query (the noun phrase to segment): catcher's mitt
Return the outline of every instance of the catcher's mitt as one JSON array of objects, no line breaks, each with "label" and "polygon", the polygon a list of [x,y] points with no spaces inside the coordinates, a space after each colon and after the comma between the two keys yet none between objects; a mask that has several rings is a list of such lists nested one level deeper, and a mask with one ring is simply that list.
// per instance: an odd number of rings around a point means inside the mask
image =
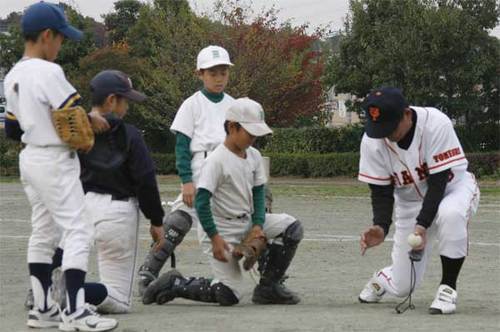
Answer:
[{"label": "catcher's mitt", "polygon": [[94,134],[89,121],[86,111],[80,106],[74,107],[52,110],[52,118],[56,131],[63,142],[67,143],[73,149],[87,152],[93,147],[94,141]]},{"label": "catcher's mitt", "polygon": [[260,256],[265,250],[267,245],[267,240],[263,232],[260,228],[252,228],[245,238],[243,239],[241,243],[235,246],[233,250],[233,257],[240,258],[244,257],[243,268],[247,271],[251,269]]}]

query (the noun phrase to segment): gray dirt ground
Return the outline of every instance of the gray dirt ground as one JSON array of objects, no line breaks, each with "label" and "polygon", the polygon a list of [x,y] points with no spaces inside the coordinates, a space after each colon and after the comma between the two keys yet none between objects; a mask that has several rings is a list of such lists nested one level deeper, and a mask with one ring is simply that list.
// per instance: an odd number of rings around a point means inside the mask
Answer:
[{"label": "gray dirt ground", "polygon": [[[500,195],[496,194],[483,194],[479,212],[469,226],[471,238],[470,254],[464,266],[459,283],[459,301],[457,314],[445,317],[427,315],[427,309],[434,296],[440,277],[440,266],[436,252],[428,267],[424,283],[414,296],[415,309],[399,316],[393,309],[400,300],[387,298],[380,304],[362,305],[356,300],[359,292],[373,272],[389,263],[391,241],[370,251],[363,257],[359,256],[358,235],[369,222],[371,215],[368,193],[365,187],[352,180],[273,179],[272,186],[275,197],[274,210],[287,212],[302,220],[307,232],[289,272],[288,285],[302,295],[302,302],[295,306],[254,306],[250,300],[253,282],[249,276],[242,304],[229,308],[178,300],[163,306],[144,306],[135,298],[133,313],[116,317],[120,323],[116,331],[131,332],[162,331],[280,331],[496,331],[500,331],[500,245],[498,239],[500,232]],[[23,303],[28,285],[26,250],[30,227],[30,209],[20,184],[15,180],[0,183],[0,331],[28,331]],[[177,251],[178,267],[183,274],[200,276],[209,274],[209,267],[200,251],[193,230]],[[161,178],[162,197],[166,200],[173,200],[177,193],[178,185],[174,177]],[[138,259],[142,260],[149,243],[147,223],[142,219]],[[97,280],[94,252],[89,269],[88,280]]]}]

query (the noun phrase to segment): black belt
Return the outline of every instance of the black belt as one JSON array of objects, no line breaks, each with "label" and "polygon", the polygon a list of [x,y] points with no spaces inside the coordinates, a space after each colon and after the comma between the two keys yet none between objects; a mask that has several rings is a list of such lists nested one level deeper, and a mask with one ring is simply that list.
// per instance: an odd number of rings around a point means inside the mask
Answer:
[{"label": "black belt", "polygon": [[226,220],[239,219],[243,219],[247,217],[247,214],[242,214],[240,215],[239,215],[233,218],[226,218]]},{"label": "black belt", "polygon": [[128,202],[130,197],[125,197],[112,195],[111,200],[114,201],[121,201]]}]

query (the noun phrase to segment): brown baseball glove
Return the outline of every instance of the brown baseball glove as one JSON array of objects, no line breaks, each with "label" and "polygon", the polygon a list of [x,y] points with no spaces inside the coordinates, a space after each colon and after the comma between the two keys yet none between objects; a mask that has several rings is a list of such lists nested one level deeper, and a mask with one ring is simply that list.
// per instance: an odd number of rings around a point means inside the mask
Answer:
[{"label": "brown baseball glove", "polygon": [[260,256],[265,250],[267,245],[267,239],[264,234],[260,227],[253,227],[247,235],[240,244],[236,245],[233,250],[233,256],[239,258],[244,258],[243,264],[243,268],[247,271],[251,269],[256,262]]},{"label": "brown baseball glove", "polygon": [[60,138],[72,148],[76,150],[87,152],[91,150],[94,144],[94,134],[86,112],[81,106],[52,110],[52,119],[56,130]]}]

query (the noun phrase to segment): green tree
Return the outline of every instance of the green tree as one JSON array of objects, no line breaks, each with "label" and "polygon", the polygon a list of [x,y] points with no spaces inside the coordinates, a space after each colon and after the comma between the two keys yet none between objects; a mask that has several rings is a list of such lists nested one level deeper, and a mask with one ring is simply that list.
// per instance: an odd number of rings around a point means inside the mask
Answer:
[{"label": "green tree", "polygon": [[214,23],[209,31],[208,40],[212,43],[218,44],[227,48],[235,65],[232,71],[228,91],[235,96],[247,96],[261,102],[266,112],[266,121],[273,126],[278,127],[309,125],[319,122],[322,88],[320,79],[323,71],[323,54],[316,49],[316,45],[321,36],[321,30],[308,35],[306,25],[295,27],[288,22],[278,23],[277,12],[272,8],[255,15],[249,8],[242,7],[240,1],[220,1],[216,7],[212,18],[218,19],[220,23]]},{"label": "green tree", "polygon": [[[70,6],[63,3],[59,4],[63,7],[69,22],[76,27],[84,32],[83,40],[78,42],[69,40],[65,40],[57,59],[56,62],[62,66],[67,73],[79,70],[79,59],[85,56],[96,49],[95,42],[95,28],[100,25],[89,17],[85,17],[80,14]],[[9,34],[0,34],[0,67],[9,70],[22,56],[24,49],[24,41],[21,30],[20,23],[21,14],[17,13],[11,13],[7,19],[9,26]]]},{"label": "green tree", "polygon": [[[458,121],[463,121],[470,129],[480,122],[500,120],[498,110],[500,106],[498,97],[500,64],[498,60],[500,56],[499,39],[489,36],[489,31],[498,24],[499,4],[494,0],[351,0],[350,5],[350,13],[346,21],[339,52],[329,59],[324,81],[331,86],[335,86],[336,92],[348,92],[363,98],[373,87],[388,85],[401,87],[410,102],[421,105],[436,106]],[[359,103],[354,103],[354,108],[359,110]]]},{"label": "green tree", "polygon": [[121,0],[114,3],[114,9],[115,11],[106,15],[103,15],[106,27],[109,32],[109,37],[110,41],[114,43],[118,42],[125,41],[128,30],[135,24],[139,16],[140,10],[144,4],[137,0]]}]

